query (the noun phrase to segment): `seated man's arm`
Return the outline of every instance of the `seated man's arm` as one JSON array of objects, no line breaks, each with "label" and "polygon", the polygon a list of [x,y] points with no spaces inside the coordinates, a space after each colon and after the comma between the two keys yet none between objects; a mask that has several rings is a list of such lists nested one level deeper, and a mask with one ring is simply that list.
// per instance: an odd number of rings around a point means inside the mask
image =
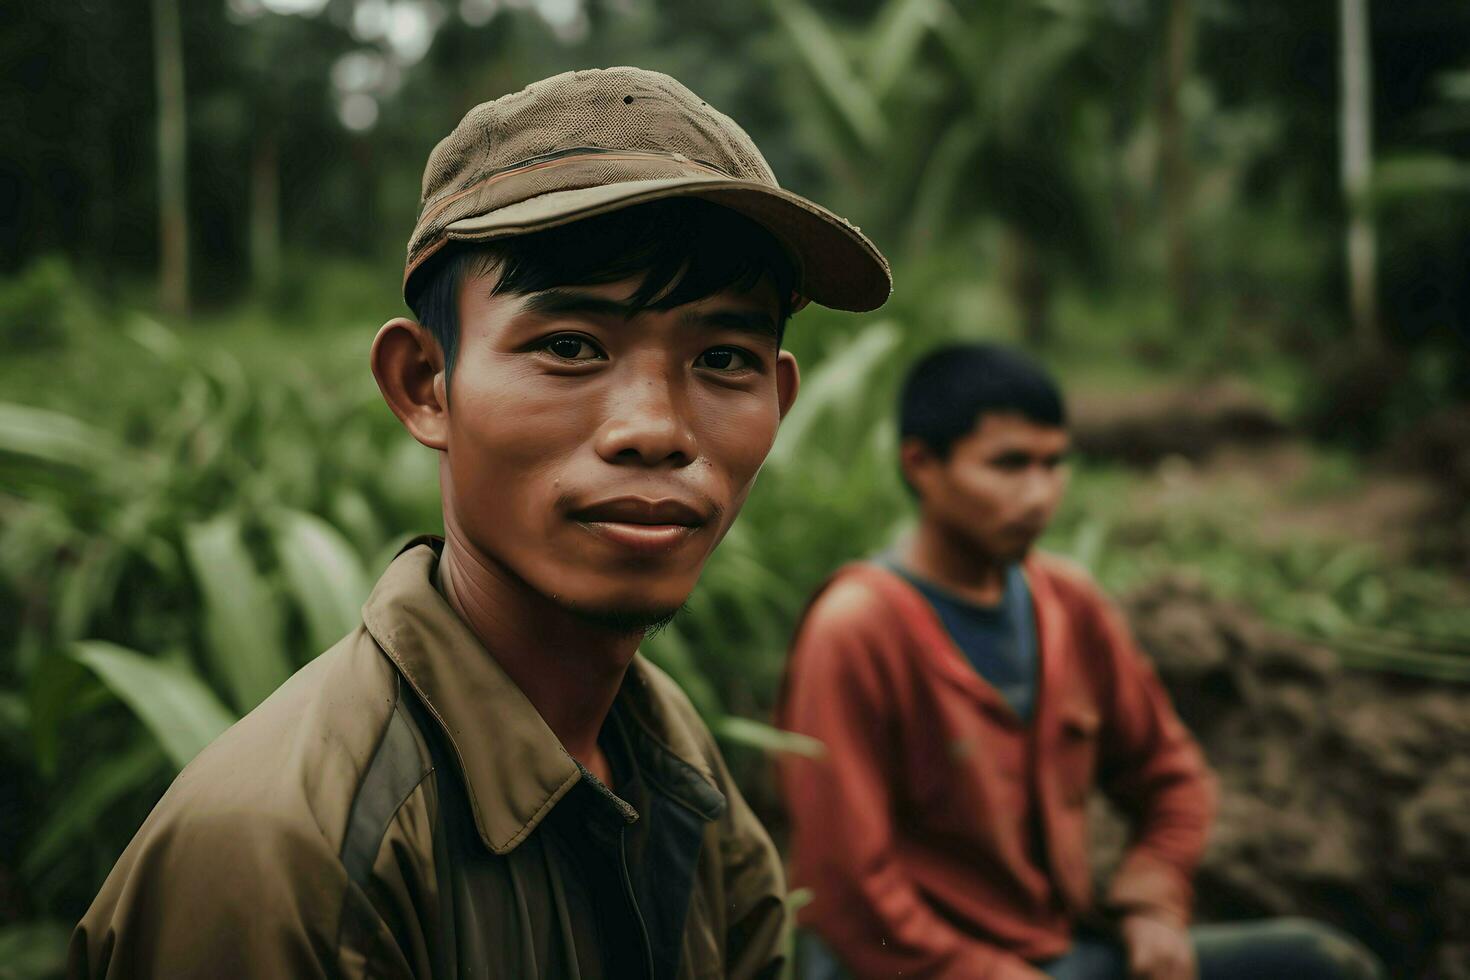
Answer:
[{"label": "seated man's arm", "polygon": [[71,938],[67,971],[68,978],[354,977],[411,977],[393,936],[364,894],[349,881],[342,864],[314,828],[299,828],[271,816],[155,813],[132,841]]},{"label": "seated man's arm", "polygon": [[1180,720],[1153,667],[1137,647],[1120,613],[1100,595],[1094,596],[1093,647],[1108,657],[1112,682],[1101,750],[1101,788],[1123,809],[1131,824],[1130,844],[1108,890],[1106,907],[1121,915],[1144,914],[1181,928],[1188,923],[1193,900],[1192,877],[1202,855],[1215,806],[1217,786],[1197,744]]},{"label": "seated man's arm", "polygon": [[837,582],[814,603],[798,635],[790,660],[780,713],[781,726],[819,739],[827,748],[822,758],[787,757],[779,768],[783,794],[791,820],[793,860],[803,884],[813,889],[812,902],[801,915],[858,977],[956,978],[1032,978],[1042,976],[1020,958],[962,933],[928,906],[900,864],[892,812],[893,786],[901,778],[893,687],[886,678],[879,647],[884,639],[863,625],[871,599],[864,588]]}]

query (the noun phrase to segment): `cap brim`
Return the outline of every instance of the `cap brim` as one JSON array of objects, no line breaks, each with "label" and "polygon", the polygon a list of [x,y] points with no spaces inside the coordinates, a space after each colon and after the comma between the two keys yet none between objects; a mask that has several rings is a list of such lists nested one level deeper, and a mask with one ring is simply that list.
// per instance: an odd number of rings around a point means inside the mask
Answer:
[{"label": "cap brim", "polygon": [[457,220],[446,227],[444,237],[452,241],[487,241],[543,230],[650,201],[678,197],[699,197],[735,211],[763,226],[785,247],[799,267],[801,296],[832,309],[861,312],[880,308],[893,290],[888,263],[879,250],[861,231],[836,215],[798,195],[760,183],[712,177],[691,176],[622,182],[550,192],[499,208],[489,213]]}]

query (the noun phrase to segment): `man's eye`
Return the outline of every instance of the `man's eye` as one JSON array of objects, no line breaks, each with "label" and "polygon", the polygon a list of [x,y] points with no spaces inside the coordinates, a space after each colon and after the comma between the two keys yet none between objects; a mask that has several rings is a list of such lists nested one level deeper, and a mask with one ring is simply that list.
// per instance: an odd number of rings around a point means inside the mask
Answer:
[{"label": "man's eye", "polygon": [[564,360],[591,360],[601,358],[601,352],[592,344],[584,338],[573,335],[561,335],[552,338],[545,342],[543,349]]},{"label": "man's eye", "polygon": [[733,348],[714,348],[702,354],[696,362],[696,366],[703,367],[718,371],[737,371],[748,367],[752,364],[749,356],[740,350]]}]

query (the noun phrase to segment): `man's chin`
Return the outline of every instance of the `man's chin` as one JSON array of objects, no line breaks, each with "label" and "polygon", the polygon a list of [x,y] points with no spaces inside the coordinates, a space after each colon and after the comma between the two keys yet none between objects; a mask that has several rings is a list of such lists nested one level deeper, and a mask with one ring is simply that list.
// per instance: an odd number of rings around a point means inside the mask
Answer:
[{"label": "man's chin", "polygon": [[1014,548],[1005,558],[1006,564],[1011,564],[1023,562],[1033,551],[1035,547],[1034,540],[1022,546]]},{"label": "man's chin", "polygon": [[669,625],[684,608],[682,604],[673,608],[659,607],[610,606],[606,607],[589,606],[568,602],[563,605],[570,613],[586,623],[613,633],[626,634],[654,635]]}]

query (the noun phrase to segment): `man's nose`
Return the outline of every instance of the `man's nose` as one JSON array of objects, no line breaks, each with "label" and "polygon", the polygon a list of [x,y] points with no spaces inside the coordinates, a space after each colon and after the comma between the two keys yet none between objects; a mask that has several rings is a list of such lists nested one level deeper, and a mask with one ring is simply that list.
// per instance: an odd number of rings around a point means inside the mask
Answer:
[{"label": "man's nose", "polygon": [[1026,510],[1037,510],[1045,508],[1054,496],[1057,478],[1057,473],[1041,464],[1027,468],[1020,497]]},{"label": "man's nose", "polygon": [[688,418],[689,405],[683,385],[661,370],[641,374],[609,396],[607,416],[595,439],[596,450],[608,463],[627,464],[685,466],[698,457],[698,444]]}]

